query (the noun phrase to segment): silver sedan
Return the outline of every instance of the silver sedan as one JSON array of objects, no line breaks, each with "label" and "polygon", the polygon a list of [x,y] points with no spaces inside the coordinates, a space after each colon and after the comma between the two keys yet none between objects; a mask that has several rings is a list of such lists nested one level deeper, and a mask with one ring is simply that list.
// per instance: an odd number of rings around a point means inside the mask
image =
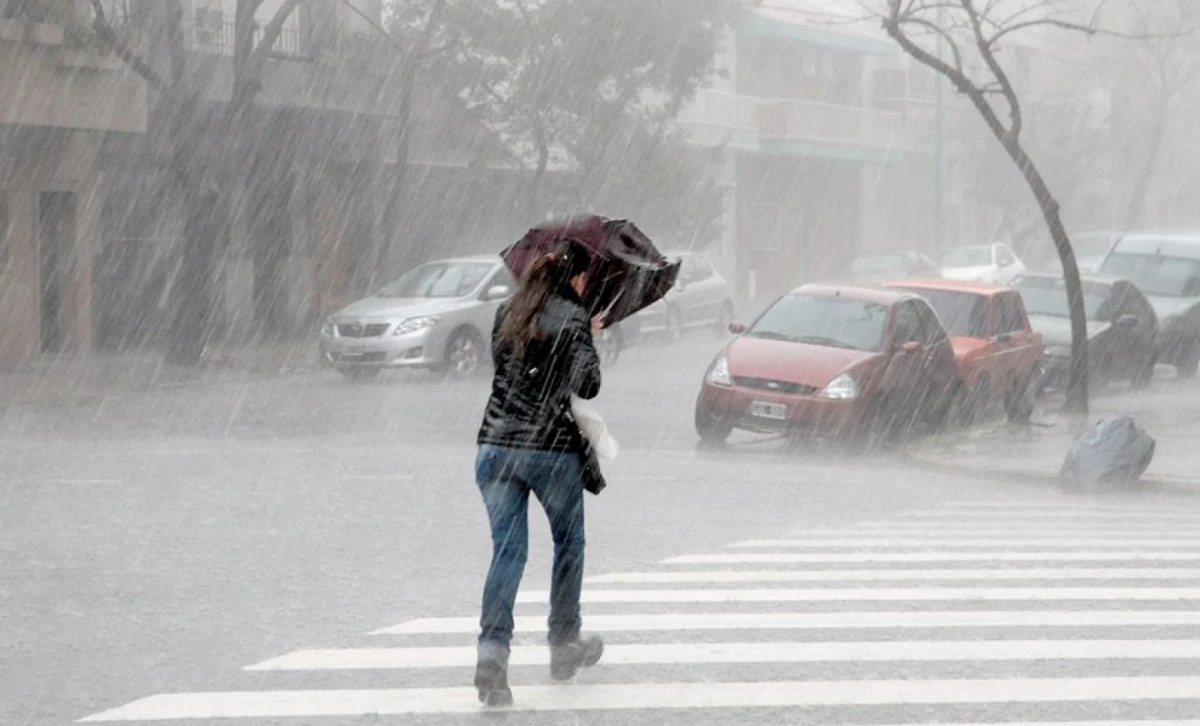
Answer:
[{"label": "silver sedan", "polygon": [[516,283],[497,255],[440,260],[424,264],[408,272],[373,296],[356,302],[333,314],[324,324],[319,337],[319,348],[323,362],[352,379],[373,378],[386,368],[426,369],[459,377],[471,376],[487,364],[488,343],[497,307],[513,293]]}]

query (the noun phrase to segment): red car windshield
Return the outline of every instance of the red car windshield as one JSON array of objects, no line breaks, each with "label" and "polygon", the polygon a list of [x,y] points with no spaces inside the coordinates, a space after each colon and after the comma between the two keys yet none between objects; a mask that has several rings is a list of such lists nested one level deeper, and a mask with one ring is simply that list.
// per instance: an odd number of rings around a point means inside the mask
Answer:
[{"label": "red car windshield", "polygon": [[949,290],[913,288],[907,290],[924,298],[934,310],[949,335],[980,338],[988,337],[987,328],[987,300],[984,296],[972,293]]},{"label": "red car windshield", "polygon": [[879,304],[848,298],[796,294],[782,297],[756,321],[746,335],[752,337],[868,351],[881,351],[888,314],[888,307]]}]

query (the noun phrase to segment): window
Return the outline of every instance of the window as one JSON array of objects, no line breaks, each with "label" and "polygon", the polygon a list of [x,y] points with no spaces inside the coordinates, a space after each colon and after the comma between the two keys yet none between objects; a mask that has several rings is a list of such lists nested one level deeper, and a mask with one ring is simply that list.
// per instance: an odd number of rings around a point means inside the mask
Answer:
[{"label": "window", "polygon": [[705,260],[698,258],[693,258],[692,282],[696,282],[705,280],[709,278],[713,275],[713,269],[710,263]]},{"label": "window", "polygon": [[1004,294],[996,297],[994,304],[994,331],[996,335],[1003,334],[1021,332],[1025,330],[1025,325],[1020,298],[1012,294]]},{"label": "window", "polygon": [[379,297],[388,298],[447,298],[460,297],[470,294],[495,267],[489,263],[454,263],[440,262],[427,264],[410,271],[380,291]]},{"label": "window", "polygon": [[1015,264],[1016,260],[1014,253],[1006,247],[1002,245],[997,245],[995,249],[996,251],[996,264],[1000,267],[1006,267]]},{"label": "window", "polygon": [[[1025,276],[1017,280],[1014,286],[1020,293],[1028,314],[1068,318],[1069,314],[1064,283],[1061,278],[1030,276]],[[1084,298],[1085,313],[1088,320],[1105,322],[1109,307],[1110,285],[1103,283],[1084,281],[1082,287]]]},{"label": "window", "polygon": [[949,335],[981,338],[987,336],[987,299],[980,295],[949,290],[915,288],[907,288],[909,292],[919,295],[932,306],[941,325]]},{"label": "window", "polygon": [[923,302],[916,302],[914,303],[921,327],[923,338],[921,342],[925,345],[933,345],[942,341],[945,337],[945,332],[938,318],[933,309]]},{"label": "window", "polygon": [[900,345],[911,342],[924,343],[924,337],[920,320],[916,306],[913,302],[904,302],[897,306],[893,336],[893,344]]},{"label": "window", "polygon": [[986,246],[971,246],[959,248],[948,253],[942,258],[942,267],[947,268],[982,267],[992,264],[992,252],[990,247]]},{"label": "window", "polygon": [[1112,253],[1106,260],[1100,271],[1105,274],[1127,278],[1146,294],[1179,297],[1189,297],[1200,295],[1200,260],[1186,258],[1134,253]]},{"label": "window", "polygon": [[515,290],[517,286],[516,281],[506,266],[500,266],[489,283],[489,287],[498,286],[502,285],[507,287],[511,290]]},{"label": "window", "polygon": [[747,333],[748,337],[867,351],[877,351],[881,349],[888,311],[885,306],[851,298],[808,295],[789,295],[780,299],[759,318]]}]

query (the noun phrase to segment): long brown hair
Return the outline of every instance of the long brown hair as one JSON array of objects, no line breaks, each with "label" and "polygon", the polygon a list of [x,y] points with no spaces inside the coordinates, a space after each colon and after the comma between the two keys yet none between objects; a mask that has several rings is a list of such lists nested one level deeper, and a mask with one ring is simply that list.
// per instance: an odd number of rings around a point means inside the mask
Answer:
[{"label": "long brown hair", "polygon": [[590,269],[591,256],[586,246],[577,239],[570,238],[551,243],[545,253],[531,264],[521,279],[518,290],[511,299],[499,332],[500,338],[512,342],[518,355],[522,354],[528,343],[541,337],[538,325],[538,317],[549,297],[556,292],[565,292],[569,287],[571,280]]}]

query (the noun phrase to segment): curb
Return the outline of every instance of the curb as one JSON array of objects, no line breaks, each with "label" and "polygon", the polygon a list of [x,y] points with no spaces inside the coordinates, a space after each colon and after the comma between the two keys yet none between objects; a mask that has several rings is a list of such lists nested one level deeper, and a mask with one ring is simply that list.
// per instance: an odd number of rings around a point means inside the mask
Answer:
[{"label": "curb", "polygon": [[[979,479],[991,480],[1011,484],[1042,487],[1048,486],[1061,487],[1061,481],[1057,475],[1035,470],[1003,469],[980,470],[972,467],[949,463],[940,459],[922,456],[917,450],[920,446],[913,444],[908,444],[903,452],[905,462],[917,468],[932,472],[950,474],[960,474]],[[1200,497],[1200,482],[1193,484],[1151,479],[1140,479],[1137,491],[1157,492],[1183,496]]]},{"label": "curb", "polygon": [[90,392],[73,395],[51,396],[0,403],[0,415],[6,411],[21,408],[30,408],[96,404],[107,400],[179,389],[307,376],[319,374],[323,369],[318,366],[307,368],[285,369],[273,372],[229,366],[227,370],[233,375],[226,377],[219,377],[208,380],[198,380],[157,384],[141,390],[124,388],[102,393]]}]

